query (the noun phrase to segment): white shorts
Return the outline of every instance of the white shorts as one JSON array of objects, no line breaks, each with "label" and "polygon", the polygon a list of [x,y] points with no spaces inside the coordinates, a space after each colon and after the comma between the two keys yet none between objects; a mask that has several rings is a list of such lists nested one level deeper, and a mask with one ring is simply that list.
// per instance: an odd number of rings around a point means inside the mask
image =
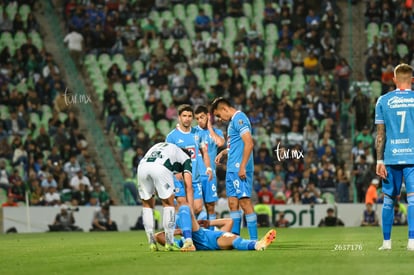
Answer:
[{"label": "white shorts", "polygon": [[164,166],[159,164],[154,163],[150,163],[144,162],[139,165],[137,170],[138,188],[139,195],[142,200],[149,200],[155,193],[156,190],[160,199],[166,199],[174,194],[174,174]]}]

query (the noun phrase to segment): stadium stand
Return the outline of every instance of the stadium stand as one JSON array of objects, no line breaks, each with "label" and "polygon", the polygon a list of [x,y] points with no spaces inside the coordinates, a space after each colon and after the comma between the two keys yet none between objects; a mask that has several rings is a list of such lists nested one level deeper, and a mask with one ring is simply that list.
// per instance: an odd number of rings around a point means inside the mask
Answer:
[{"label": "stadium stand", "polygon": [[[265,184],[275,197],[282,189],[284,203],[291,202],[293,194],[314,194],[316,202],[351,201],[350,195],[337,187],[341,183],[349,186],[350,178],[339,176],[337,171],[343,169],[337,146],[345,139],[354,140],[365,125],[355,133],[348,130],[355,122],[347,111],[350,107],[355,114],[362,108],[355,87],[363,87],[372,104],[371,109],[363,114],[369,123],[375,98],[390,88],[382,74],[386,67],[402,60],[410,63],[412,59],[411,10],[396,6],[388,1],[368,1],[366,16],[367,59],[365,77],[352,82],[352,69],[345,58],[338,54],[342,30],[341,11],[334,1],[239,1],[165,1],[166,6],[152,5],[154,1],[138,1],[63,1],[63,6],[57,6],[67,31],[74,29],[85,38],[85,47],[82,65],[78,68],[88,80],[92,91],[100,101],[96,117],[102,116],[100,126],[108,133],[106,137],[120,154],[121,165],[125,168],[125,179],[134,175],[136,166],[146,149],[163,138],[176,124],[176,107],[181,103],[206,104],[216,96],[230,97],[235,105],[247,113],[252,123],[256,145],[255,191]],[[32,58],[15,54],[29,40],[49,62],[46,71],[59,70],[51,64],[53,58],[45,54],[39,29],[30,32],[7,30],[7,21],[0,37],[0,45],[5,54],[25,60]],[[65,119],[65,115],[54,113],[53,102],[42,89],[47,103],[37,110],[30,110],[27,127],[48,121],[56,122]],[[293,159],[292,155],[279,164],[275,150],[282,147],[291,152],[304,151],[305,158]],[[34,18],[23,4],[24,8],[7,7],[3,9],[10,19],[18,10],[21,19]],[[26,84],[14,83],[17,93],[26,91],[33,79],[27,78]],[[10,116],[8,104],[0,102],[0,113],[2,117]],[[270,163],[261,160],[258,152],[265,152]],[[386,4],[387,15],[377,13],[378,9]],[[223,186],[223,171],[218,171],[221,190]],[[202,29],[196,27],[196,20],[206,23]],[[53,90],[54,94],[65,85],[61,82]],[[64,136],[57,126],[55,136]],[[225,130],[225,125],[216,122],[216,126]],[[309,183],[314,183],[316,187],[309,191]],[[40,130],[32,130],[35,139]],[[40,83],[49,81],[44,77],[40,77]]]},{"label": "stadium stand", "polygon": [[[44,46],[40,26],[34,14],[36,5],[35,1],[2,1],[0,12],[2,16],[0,26],[1,91],[0,100],[0,138],[2,143],[0,157],[1,181],[2,195],[4,191],[21,205],[28,203],[32,205],[54,205],[66,202],[74,204],[81,203],[72,199],[72,194],[75,190],[71,186],[74,177],[82,171],[84,177],[89,179],[91,187],[97,185],[101,188],[98,170],[93,160],[88,153],[88,141],[80,131],[78,120],[68,105],[71,96],[66,93],[62,74],[53,57]],[[1,203],[5,198],[1,196]]]},{"label": "stadium stand", "polygon": [[[85,37],[100,37],[102,44],[86,39],[86,49],[83,67],[102,103],[104,118],[108,119],[108,105],[111,96],[120,104],[131,122],[128,126],[133,148],[145,149],[158,140],[162,140],[165,135],[175,124],[175,116],[165,116],[154,122],[155,117],[161,116],[157,110],[167,110],[173,105],[188,103],[206,104],[216,96],[232,96],[235,104],[249,114],[254,128],[256,144],[255,156],[261,147],[274,159],[273,152],[279,142],[287,141],[281,145],[291,149],[300,148],[306,152],[313,150],[317,151],[318,158],[284,162],[282,166],[286,172],[291,164],[297,171],[284,179],[286,202],[294,188],[302,192],[307,188],[308,181],[313,181],[323,192],[325,187],[317,185],[324,170],[335,180],[335,147],[339,138],[336,129],[339,125],[336,113],[339,106],[339,98],[336,94],[338,81],[347,89],[349,85],[349,68],[335,66],[323,75],[319,75],[320,59],[326,50],[336,52],[339,39],[335,34],[340,31],[339,8],[328,0],[313,6],[303,1],[269,1],[273,11],[282,19],[263,25],[266,1],[234,1],[215,1],[175,1],[169,4],[167,9],[153,9],[141,10],[140,1],[126,2],[111,1],[105,5],[91,1],[90,5],[69,3],[64,7],[66,27],[75,27]],[[272,61],[279,61],[281,51],[290,59],[294,45],[303,45],[306,50],[288,73],[280,73],[271,68]],[[267,185],[274,186],[277,172],[273,163],[269,168],[256,164],[256,184],[265,176]],[[112,64],[118,64],[122,76],[130,74],[125,70],[127,64],[131,65],[132,73],[136,80],[128,83],[116,78],[107,78]],[[304,129],[307,124],[313,124],[317,130],[314,148],[304,147]],[[209,18],[207,19],[224,25],[216,31],[211,26],[200,31],[196,27],[196,17],[203,14]],[[122,160],[129,173],[134,170],[134,150],[125,150]],[[313,74],[317,89],[313,92],[305,90],[307,81]],[[279,139],[270,139],[274,126],[281,126],[282,132]],[[116,144],[121,147],[120,137],[116,125],[107,137],[115,136]],[[117,33],[122,33],[120,50],[115,55],[112,51],[117,42]],[[331,47],[321,40],[327,33],[331,34]],[[130,47],[136,47],[138,52],[134,58],[129,58]],[[250,92],[253,81],[258,86],[256,91]],[[315,195],[321,198],[330,197],[319,193],[315,191]],[[240,92],[231,88],[237,87],[237,82],[241,83]],[[234,71],[240,71],[240,77],[233,78]],[[111,93],[107,87],[112,85],[115,93]],[[230,61],[223,53],[222,49],[227,51]],[[312,55],[312,59],[306,60],[306,56]],[[308,179],[302,174],[311,174]],[[312,167],[318,168],[314,173]],[[313,13],[306,14],[311,9]],[[186,74],[188,68],[191,74]]]}]

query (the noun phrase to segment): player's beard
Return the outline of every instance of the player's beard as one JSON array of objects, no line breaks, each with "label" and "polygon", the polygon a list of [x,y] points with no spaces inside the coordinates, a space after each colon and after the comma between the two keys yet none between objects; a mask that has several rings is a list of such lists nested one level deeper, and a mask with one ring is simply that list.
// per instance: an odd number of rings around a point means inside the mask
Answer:
[{"label": "player's beard", "polygon": [[189,122],[181,122],[180,125],[182,129],[182,130],[189,131],[191,128],[191,121]]}]

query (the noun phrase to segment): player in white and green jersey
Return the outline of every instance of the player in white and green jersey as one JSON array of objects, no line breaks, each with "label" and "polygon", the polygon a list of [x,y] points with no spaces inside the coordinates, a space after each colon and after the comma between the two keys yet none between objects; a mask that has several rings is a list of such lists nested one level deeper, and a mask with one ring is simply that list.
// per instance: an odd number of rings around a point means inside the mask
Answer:
[{"label": "player in white and green jersey", "polygon": [[[174,200],[175,196],[174,175],[178,173],[182,173],[182,175],[187,194],[192,194],[192,165],[189,153],[175,145],[170,143],[162,142],[156,144],[150,148],[138,166],[137,175],[139,186],[139,194],[142,200],[143,206],[143,220],[144,226],[150,246],[150,250],[155,251],[157,248],[154,236],[154,225],[153,210],[155,203],[154,195],[157,193],[163,204],[163,226],[166,233],[166,250],[173,250],[174,246],[175,213]],[[182,249],[184,251],[195,251],[190,232]],[[179,219],[191,227],[191,217],[189,211],[181,211],[182,215]],[[182,205],[188,209],[188,205]]]}]

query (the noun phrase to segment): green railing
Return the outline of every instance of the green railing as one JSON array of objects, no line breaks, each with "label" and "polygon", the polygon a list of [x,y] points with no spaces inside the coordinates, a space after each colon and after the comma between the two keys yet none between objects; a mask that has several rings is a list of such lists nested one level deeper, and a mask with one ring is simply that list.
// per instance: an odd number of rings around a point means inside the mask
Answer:
[{"label": "green railing", "polygon": [[[77,103],[75,103],[78,108],[83,119],[88,126],[88,130],[93,140],[88,143],[95,147],[97,152],[97,156],[101,159],[104,166],[100,169],[105,169],[107,175],[108,175],[111,186],[120,202],[124,204],[123,187],[124,178],[121,170],[113,156],[113,154],[100,126],[96,122],[97,120],[95,112],[91,104],[86,101]],[[44,9],[45,13],[44,14],[47,20],[51,30],[51,36],[55,44],[59,49],[59,55],[54,57],[62,60],[63,65],[62,69],[66,70],[68,77],[68,84],[71,93],[76,95],[80,98],[86,99],[88,95],[87,90],[83,82],[80,78],[79,73],[66,47],[63,42],[64,37],[59,18],[58,17],[50,2],[51,1],[45,1]]]}]

